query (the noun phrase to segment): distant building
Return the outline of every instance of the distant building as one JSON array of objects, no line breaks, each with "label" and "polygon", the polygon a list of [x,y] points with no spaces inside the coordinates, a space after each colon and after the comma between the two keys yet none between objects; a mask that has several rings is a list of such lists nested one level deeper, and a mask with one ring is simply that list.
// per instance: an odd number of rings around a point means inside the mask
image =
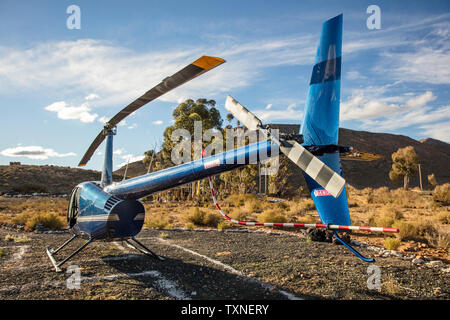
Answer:
[{"label": "distant building", "polygon": [[[279,130],[280,133],[287,134],[299,134],[301,125],[299,124],[268,124],[268,125],[271,129],[275,129]],[[234,130],[241,129],[245,128],[245,126],[240,125],[240,126],[231,128]]]},{"label": "distant building", "polygon": [[20,166],[21,164],[21,162],[10,162],[10,166]]},{"label": "distant building", "polygon": [[278,129],[280,133],[289,134],[299,134],[301,124],[268,124],[269,127],[273,129]]}]

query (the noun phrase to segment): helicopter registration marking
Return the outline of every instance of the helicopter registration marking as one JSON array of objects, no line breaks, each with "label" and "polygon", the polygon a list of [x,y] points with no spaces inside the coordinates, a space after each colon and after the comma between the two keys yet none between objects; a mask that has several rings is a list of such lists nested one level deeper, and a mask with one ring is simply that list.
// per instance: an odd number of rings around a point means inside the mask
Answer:
[{"label": "helicopter registration marking", "polygon": [[314,192],[314,196],[330,196],[331,194],[326,190],[315,190]]},{"label": "helicopter registration marking", "polygon": [[204,168],[207,169],[219,166],[220,164],[220,159],[215,159],[217,160],[214,160],[207,162],[204,163]]}]

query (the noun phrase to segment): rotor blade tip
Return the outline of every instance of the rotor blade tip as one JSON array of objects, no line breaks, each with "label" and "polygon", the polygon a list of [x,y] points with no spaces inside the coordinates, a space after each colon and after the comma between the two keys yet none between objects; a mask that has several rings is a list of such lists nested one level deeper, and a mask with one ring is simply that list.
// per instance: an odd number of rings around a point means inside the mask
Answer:
[{"label": "rotor blade tip", "polygon": [[201,57],[192,63],[192,64],[201,68],[205,70],[209,70],[217,66],[226,62],[224,59],[217,57],[205,56],[203,56]]}]

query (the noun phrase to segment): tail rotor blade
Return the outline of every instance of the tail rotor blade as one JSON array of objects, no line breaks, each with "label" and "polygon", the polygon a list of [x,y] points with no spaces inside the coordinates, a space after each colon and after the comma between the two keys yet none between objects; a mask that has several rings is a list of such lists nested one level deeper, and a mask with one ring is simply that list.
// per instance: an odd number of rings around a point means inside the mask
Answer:
[{"label": "tail rotor blade", "polygon": [[338,197],[341,193],[345,185],[345,179],[331,169],[297,142],[289,140],[291,141],[284,141],[280,146],[280,150],[293,162],[304,171],[313,179],[331,194],[335,197]]},{"label": "tail rotor blade", "polygon": [[263,125],[260,120],[247,109],[236,101],[235,99],[230,96],[228,96],[225,104],[225,108],[232,114],[250,130],[256,130]]},{"label": "tail rotor blade", "polygon": [[247,109],[230,96],[228,96],[226,101],[225,108],[231,113],[250,130],[259,130],[273,141],[280,146],[280,150],[292,161],[331,194],[335,197],[338,197],[341,193],[345,185],[345,179],[331,169],[297,142],[292,140],[280,140],[270,134],[270,131],[263,128],[260,120]]},{"label": "tail rotor blade", "polygon": [[[164,94],[214,68],[224,63],[224,59],[216,57],[203,56],[171,76],[166,78],[160,83],[148,91],[143,95],[131,103],[114,116],[105,126],[105,128],[112,129],[120,122],[129,115],[148,103],[156,99]],[[90,159],[95,151],[105,138],[105,136],[102,130],[90,146],[80,162],[78,166],[85,166]]]}]

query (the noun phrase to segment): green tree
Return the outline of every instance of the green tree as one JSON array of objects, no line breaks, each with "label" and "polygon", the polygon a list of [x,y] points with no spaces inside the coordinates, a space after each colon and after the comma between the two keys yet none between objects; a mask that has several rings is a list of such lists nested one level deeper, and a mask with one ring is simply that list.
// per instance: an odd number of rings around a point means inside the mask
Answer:
[{"label": "green tree", "polygon": [[408,146],[404,148],[400,148],[392,154],[392,160],[393,162],[391,171],[389,173],[389,177],[394,183],[398,181],[403,177],[404,185],[404,190],[408,190],[409,178],[416,174],[418,166],[419,160],[418,156],[412,146]]},{"label": "green tree", "polygon": [[[189,99],[177,105],[172,114],[174,119],[174,124],[166,128],[164,132],[164,139],[162,147],[162,156],[164,160],[170,160],[172,150],[176,143],[172,141],[171,137],[174,130],[179,129],[186,129],[193,137],[194,131],[194,125],[195,121],[201,121],[202,125],[202,135],[206,130],[215,129],[222,131],[222,121],[220,113],[215,107],[216,102],[214,100],[202,99],[197,99],[196,101]],[[203,144],[208,144],[208,141]]]}]

